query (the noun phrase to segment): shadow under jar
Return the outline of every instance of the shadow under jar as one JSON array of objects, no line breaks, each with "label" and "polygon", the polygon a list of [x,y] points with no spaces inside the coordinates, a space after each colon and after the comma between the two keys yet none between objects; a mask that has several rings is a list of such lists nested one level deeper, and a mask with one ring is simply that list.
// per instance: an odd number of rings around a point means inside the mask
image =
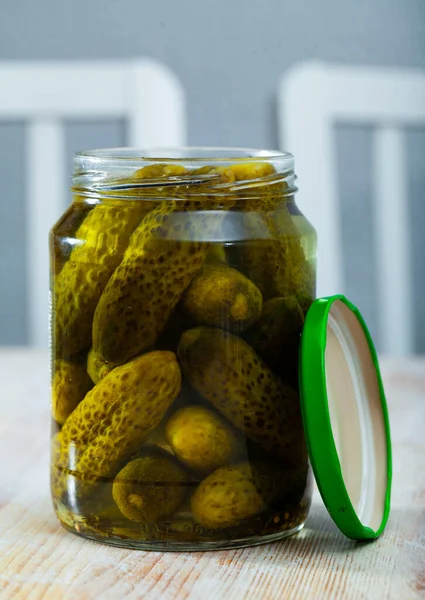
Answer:
[{"label": "shadow under jar", "polygon": [[302,424],[298,383],[298,350],[305,314],[315,296],[316,233],[295,205],[293,155],[265,151],[206,148],[184,148],[172,150],[107,149],[76,154],[74,159],[73,202],[51,232],[52,429],[51,486],[54,507],[59,520],[70,531],[111,544],[149,550],[203,550],[245,546],[280,539],[302,529],[311,503],[311,476]]}]

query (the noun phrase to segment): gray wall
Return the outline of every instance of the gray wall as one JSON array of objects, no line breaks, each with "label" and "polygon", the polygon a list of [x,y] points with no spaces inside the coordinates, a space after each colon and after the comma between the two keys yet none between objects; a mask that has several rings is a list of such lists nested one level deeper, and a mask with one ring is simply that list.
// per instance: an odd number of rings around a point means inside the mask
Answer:
[{"label": "gray wall", "polygon": [[[343,63],[425,67],[425,0],[291,0],[178,0],[68,0],[0,0],[0,59],[65,59],[114,58],[144,55],[156,57],[171,66],[179,76],[187,92],[189,120],[189,140],[190,144],[277,147],[275,99],[276,84],[281,74],[296,61],[315,58]],[[0,179],[2,183],[0,206],[0,344],[25,344],[27,339],[24,241],[23,160],[24,130],[22,124],[0,124]],[[337,130],[345,239],[344,258],[350,297],[359,304],[376,335],[375,277],[373,255],[371,196],[371,176],[369,166],[371,135],[370,130],[341,127]],[[411,215],[415,281],[415,305],[417,318],[416,349],[425,352],[425,321],[421,300],[425,294],[425,275],[422,257],[425,252],[425,131],[408,132],[410,166],[409,209]],[[68,123],[67,130],[69,157],[76,148],[121,145],[125,138],[124,123]]]}]

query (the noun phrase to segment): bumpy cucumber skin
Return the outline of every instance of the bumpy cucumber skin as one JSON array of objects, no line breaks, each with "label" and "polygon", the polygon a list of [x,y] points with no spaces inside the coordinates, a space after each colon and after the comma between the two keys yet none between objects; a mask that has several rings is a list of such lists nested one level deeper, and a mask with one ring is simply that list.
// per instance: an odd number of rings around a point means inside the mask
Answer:
[{"label": "bumpy cucumber skin", "polygon": [[[183,200],[165,201],[147,215],[132,235],[123,260],[110,279],[98,303],[93,322],[93,347],[100,357],[112,366],[123,363],[130,358],[152,347],[164,328],[177,303],[204,261],[210,246],[209,240],[219,228],[227,210],[213,210],[224,203],[228,209],[235,200],[230,198],[220,199],[213,198],[209,201]],[[224,170],[219,174],[223,182],[230,183],[233,176]]]},{"label": "bumpy cucumber skin", "polygon": [[186,291],[182,300],[182,305],[187,314],[198,324],[209,325],[226,329],[236,332],[244,331],[259,319],[262,309],[262,295],[258,288],[240,272],[233,268],[218,264],[208,264],[196,275]]},{"label": "bumpy cucumber skin", "polygon": [[171,404],[178,395],[181,387],[181,373],[174,354],[170,352],[154,351],[137,358],[114,370],[96,385],[84,398],[66,421],[60,433],[53,438],[52,449],[52,472],[51,487],[53,496],[59,500],[68,490],[68,472],[72,471],[79,483],[79,497],[82,498],[92,487],[99,477],[112,478],[127,460],[139,450],[143,442],[159,424]]},{"label": "bumpy cucumber skin", "polygon": [[92,386],[92,383],[86,371],[85,364],[69,362],[58,358],[53,365],[52,392],[52,405],[51,410],[53,419],[59,424],[63,425],[69,416],[81,401]]},{"label": "bumpy cucumber skin", "polygon": [[180,409],[169,419],[166,425],[166,437],[175,455],[189,468],[196,473],[208,473],[222,466],[236,461],[243,453],[243,443],[237,432],[219,415],[213,411],[201,406],[188,406]]},{"label": "bumpy cucumber skin", "polygon": [[251,462],[245,461],[219,468],[202,481],[191,497],[191,506],[194,520],[204,526],[214,529],[238,526],[241,522],[254,518],[262,512],[280,510],[294,502],[299,502],[303,497],[308,485],[308,467],[289,470],[281,464],[257,461]]},{"label": "bumpy cucumber skin", "polygon": [[114,481],[112,493],[117,506],[125,517],[133,521],[143,524],[156,523],[173,515],[182,504],[185,499],[189,477],[184,468],[170,455],[158,449],[147,449],[141,456],[132,460],[119,472]]},{"label": "bumpy cucumber skin", "polygon": [[225,466],[215,471],[201,482],[191,498],[191,507],[194,520],[203,526],[215,529],[224,528],[238,525],[242,521],[252,518],[266,509],[266,505],[253,481],[251,466],[247,461],[235,465]]},{"label": "bumpy cucumber skin", "polygon": [[[83,349],[88,349],[91,344],[92,326],[93,316],[100,297],[115,268],[121,263],[131,235],[144,216],[157,205],[155,198],[141,198],[144,189],[131,188],[118,191],[121,196],[129,196],[128,200],[118,201],[112,197],[118,192],[103,192],[101,203],[92,208],[75,233],[74,248],[53,283],[53,322],[57,351],[63,356],[69,356]],[[157,182],[174,174],[179,176],[187,170],[179,165],[174,165],[158,163],[141,168],[129,178],[110,183],[129,184],[148,179],[153,179]],[[56,227],[51,234],[56,237]]]},{"label": "bumpy cucumber skin", "polygon": [[296,391],[283,383],[245,341],[229,332],[209,327],[198,327],[184,333],[178,346],[178,356],[184,375],[192,386],[209,401],[235,426],[266,451],[288,462],[298,464],[307,456],[302,424],[299,397]]}]

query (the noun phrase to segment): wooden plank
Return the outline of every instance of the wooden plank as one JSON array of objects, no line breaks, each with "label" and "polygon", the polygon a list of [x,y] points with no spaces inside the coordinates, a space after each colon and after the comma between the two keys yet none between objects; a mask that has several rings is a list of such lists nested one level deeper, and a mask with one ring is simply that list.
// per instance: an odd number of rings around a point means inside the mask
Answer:
[{"label": "wooden plank", "polygon": [[375,543],[357,544],[344,538],[333,525],[317,495],[305,530],[286,541],[252,548],[206,553],[148,553],[109,547],[84,540],[65,532],[57,523],[50,504],[48,489],[48,359],[45,351],[13,350],[0,351],[0,375],[2,383],[0,394],[0,556],[0,595],[2,599],[63,600],[128,600],[186,600],[223,599],[227,600],[264,599],[304,600],[329,598],[333,600],[413,600],[425,597],[425,440],[423,433],[425,418],[425,359],[383,361],[383,373],[389,401],[394,453],[394,477],[392,511],[386,533]]}]

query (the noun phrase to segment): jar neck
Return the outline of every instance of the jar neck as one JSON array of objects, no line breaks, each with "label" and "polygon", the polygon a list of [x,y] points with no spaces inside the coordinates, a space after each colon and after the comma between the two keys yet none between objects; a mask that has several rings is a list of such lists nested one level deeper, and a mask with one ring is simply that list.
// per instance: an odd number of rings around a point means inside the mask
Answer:
[{"label": "jar neck", "polygon": [[250,198],[263,194],[267,187],[267,193],[291,198],[296,191],[293,156],[289,154],[261,150],[216,148],[188,148],[141,150],[132,148],[95,150],[76,154],[74,158],[74,170],[71,189],[76,194],[97,200],[107,197],[118,199],[171,196],[179,198],[227,195],[236,194],[241,198]]}]

